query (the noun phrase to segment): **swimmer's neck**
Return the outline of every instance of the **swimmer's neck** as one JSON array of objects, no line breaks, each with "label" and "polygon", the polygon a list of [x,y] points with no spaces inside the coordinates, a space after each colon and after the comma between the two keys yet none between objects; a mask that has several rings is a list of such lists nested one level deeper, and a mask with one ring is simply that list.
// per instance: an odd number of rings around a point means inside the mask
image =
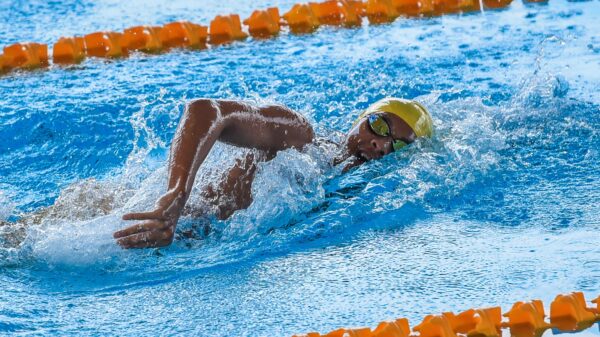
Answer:
[{"label": "swimmer's neck", "polygon": [[342,173],[348,172],[352,168],[361,165],[364,161],[348,152],[346,146],[345,142],[341,141],[336,141],[325,137],[315,136],[312,143],[313,144],[318,147],[325,147],[332,146],[336,148],[336,154],[332,157],[330,162],[331,166],[337,166],[343,164]]}]

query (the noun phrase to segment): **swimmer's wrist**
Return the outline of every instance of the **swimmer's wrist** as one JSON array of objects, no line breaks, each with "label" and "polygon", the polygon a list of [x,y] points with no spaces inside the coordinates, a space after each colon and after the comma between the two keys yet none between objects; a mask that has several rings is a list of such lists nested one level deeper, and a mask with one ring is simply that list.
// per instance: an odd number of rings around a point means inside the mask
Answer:
[{"label": "swimmer's wrist", "polygon": [[189,193],[190,192],[186,191],[186,187],[184,183],[183,184],[180,178],[175,185],[175,186],[170,187],[168,191],[166,192],[164,196],[171,195],[175,195],[177,199],[181,199],[187,200]]}]

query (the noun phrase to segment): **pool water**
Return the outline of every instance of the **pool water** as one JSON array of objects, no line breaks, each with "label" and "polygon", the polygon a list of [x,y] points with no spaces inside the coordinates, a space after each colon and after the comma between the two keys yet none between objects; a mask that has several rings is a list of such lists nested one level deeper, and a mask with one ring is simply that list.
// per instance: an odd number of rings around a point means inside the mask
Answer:
[{"label": "pool water", "polygon": [[[554,0],[547,4],[524,4],[516,0],[507,9],[425,19],[398,19],[393,24],[349,29],[323,27],[314,34],[299,36],[284,34],[273,40],[244,42],[202,51],[176,51],[152,56],[138,55],[115,61],[92,59],[71,67],[10,74],[0,77],[0,219],[13,222],[55,205],[43,218],[18,232],[23,241],[17,245],[0,238],[0,335],[134,335],[287,336],[305,331],[328,331],[344,326],[373,326],[387,318],[407,317],[414,326],[426,314],[497,305],[507,310],[514,301],[540,298],[548,305],[556,294],[580,290],[592,299],[600,293],[600,1],[568,2]],[[432,111],[436,136],[345,174],[329,164],[334,148],[311,146],[304,153],[288,149],[260,167],[253,189],[254,204],[225,221],[217,221],[197,193],[189,201],[203,211],[199,218],[182,218],[179,228],[193,232],[192,239],[181,236],[170,248],[124,251],[114,244],[112,232],[127,225],[119,216],[133,210],[148,210],[165,190],[168,148],[186,101],[198,97],[245,99],[258,103],[283,103],[308,117],[321,137],[338,141],[361,110],[385,96],[416,98]],[[258,0],[250,4],[224,0],[216,6],[207,1],[104,1],[85,2],[7,1],[0,3],[0,46],[28,40],[50,43],[64,36],[186,19],[206,25],[215,14],[235,12],[245,18],[255,9],[276,5],[284,12],[294,3]],[[198,174],[196,192],[245,151],[218,144]],[[15,226],[1,226],[0,237],[6,237]],[[581,335],[599,335],[597,325]]]}]

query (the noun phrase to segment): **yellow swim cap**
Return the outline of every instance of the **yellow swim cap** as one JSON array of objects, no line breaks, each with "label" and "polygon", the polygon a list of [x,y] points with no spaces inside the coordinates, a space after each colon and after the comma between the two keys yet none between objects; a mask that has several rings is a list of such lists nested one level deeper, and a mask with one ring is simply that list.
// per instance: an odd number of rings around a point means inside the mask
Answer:
[{"label": "yellow swim cap", "polygon": [[409,125],[415,133],[417,137],[431,137],[433,133],[433,124],[429,113],[426,108],[419,103],[415,101],[398,98],[389,97],[380,100],[372,105],[362,113],[354,123],[354,125],[363,118],[374,113],[386,112],[391,113],[399,117]]}]

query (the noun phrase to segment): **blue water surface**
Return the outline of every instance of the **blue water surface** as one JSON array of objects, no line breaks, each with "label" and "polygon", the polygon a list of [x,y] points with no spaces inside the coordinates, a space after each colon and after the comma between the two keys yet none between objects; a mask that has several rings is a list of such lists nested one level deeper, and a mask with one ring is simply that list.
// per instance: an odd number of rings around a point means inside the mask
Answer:
[{"label": "blue water surface", "polygon": [[[343,326],[373,326],[387,318],[407,317],[414,325],[426,314],[496,305],[508,309],[514,301],[541,298],[547,305],[556,294],[579,290],[592,299],[600,294],[600,1],[567,2],[553,0],[546,4],[512,3],[507,9],[422,19],[399,19],[390,24],[349,29],[322,27],[315,34],[298,36],[283,33],[273,40],[242,42],[201,51],[177,50],[157,55],[136,55],[118,60],[90,59],[79,65],[27,72],[14,72],[0,77],[0,220],[28,222],[26,227],[0,226],[0,237],[22,235],[19,245],[0,238],[0,335],[132,335],[285,336],[314,330],[324,332]],[[310,119],[320,137],[338,141],[362,109],[386,95],[418,99],[431,110],[436,136],[343,175],[330,164],[334,148],[311,146],[302,153],[291,149],[260,165],[253,189],[254,204],[225,221],[217,221],[197,191],[215,179],[245,151],[217,144],[200,171],[190,203],[200,210],[201,216],[181,219],[181,231],[191,230],[193,238],[180,237],[169,249],[124,251],[114,244],[111,232],[128,224],[119,218],[128,211],[150,209],[166,187],[166,165],[169,145],[186,101],[198,97],[238,99],[287,105]],[[185,19],[205,24],[217,14],[235,12],[246,18],[254,9],[276,5],[285,12],[293,1],[218,2],[200,1],[0,1],[0,46],[27,40],[50,43],[63,36]],[[599,335],[597,325],[586,334]]]}]

